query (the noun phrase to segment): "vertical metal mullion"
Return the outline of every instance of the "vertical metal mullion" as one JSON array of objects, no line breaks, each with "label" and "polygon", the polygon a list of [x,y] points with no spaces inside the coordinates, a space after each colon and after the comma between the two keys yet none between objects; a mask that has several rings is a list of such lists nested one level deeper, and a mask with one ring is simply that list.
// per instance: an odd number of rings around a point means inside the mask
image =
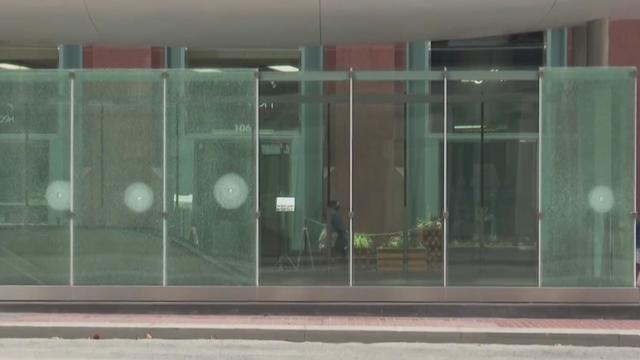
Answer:
[{"label": "vertical metal mullion", "polygon": [[70,242],[69,247],[69,282],[70,286],[74,286],[74,261],[75,215],[75,196],[74,161],[74,157],[75,144],[74,140],[75,136],[75,108],[75,73],[70,71],[70,118],[69,131],[70,135],[69,170],[69,174],[70,178],[69,183],[69,231],[70,233],[69,238]]},{"label": "vertical metal mullion", "polygon": [[542,183],[543,175],[542,177],[543,155],[543,78],[543,70],[540,70],[539,75],[539,107],[538,130],[538,287],[542,287],[542,223],[543,219],[542,212]]},{"label": "vertical metal mullion", "polygon": [[349,287],[353,287],[353,220],[354,216],[353,211],[353,137],[353,112],[354,86],[353,88],[354,80],[354,72],[352,67],[349,70],[349,229],[350,227],[349,236]]},{"label": "vertical metal mullion", "polygon": [[638,264],[638,253],[636,249],[637,229],[638,214],[637,199],[637,183],[638,179],[637,174],[638,168],[637,166],[638,142],[638,76],[637,69],[634,78],[634,126],[634,196],[634,227],[633,225],[634,231],[633,247],[634,259],[633,269],[634,277],[634,287],[638,282],[638,274],[636,270],[636,264]]},{"label": "vertical metal mullion", "polygon": [[443,164],[443,238],[443,286],[448,287],[448,221],[449,217],[448,212],[448,75],[447,68],[445,68],[443,74],[443,102],[444,106],[443,115]]},{"label": "vertical metal mullion", "polygon": [[261,218],[260,214],[259,189],[259,182],[260,176],[259,172],[260,158],[259,159],[260,153],[259,143],[260,139],[259,124],[259,90],[260,74],[259,70],[256,70],[255,85],[255,122],[254,126],[255,142],[255,199],[255,212],[256,216],[255,223],[255,285],[257,288],[260,284],[260,224]]},{"label": "vertical metal mullion", "polygon": [[168,74],[166,71],[163,76],[162,125],[162,139],[163,143],[162,148],[163,152],[162,159],[162,172],[163,176],[162,185],[162,239],[163,243],[162,268],[162,285],[167,287],[167,236],[168,238],[167,229],[167,219],[168,215],[167,204],[167,80]]},{"label": "vertical metal mullion", "polygon": [[25,104],[24,111],[23,127],[24,135],[23,151],[22,166],[23,166],[22,173],[22,181],[23,187],[21,195],[24,200],[24,206],[22,210],[22,227],[26,226],[29,222],[29,188],[27,180],[29,176],[29,139],[30,135],[29,130],[29,111],[28,106],[29,105]]}]

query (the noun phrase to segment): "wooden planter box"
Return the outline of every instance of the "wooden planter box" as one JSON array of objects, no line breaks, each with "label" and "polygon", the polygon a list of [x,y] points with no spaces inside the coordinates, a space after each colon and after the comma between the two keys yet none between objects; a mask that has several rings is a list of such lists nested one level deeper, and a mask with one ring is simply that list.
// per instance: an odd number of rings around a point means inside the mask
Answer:
[{"label": "wooden planter box", "polygon": [[[385,272],[400,272],[404,271],[404,257],[405,251],[402,249],[378,249],[376,259],[377,270]],[[407,252],[407,270],[411,272],[420,272],[427,271],[429,268],[427,260],[427,254],[425,249],[409,249]]]},{"label": "wooden planter box", "polygon": [[354,267],[360,269],[366,269],[375,268],[376,258],[372,250],[368,249],[366,250],[354,249],[354,255],[353,259]]}]

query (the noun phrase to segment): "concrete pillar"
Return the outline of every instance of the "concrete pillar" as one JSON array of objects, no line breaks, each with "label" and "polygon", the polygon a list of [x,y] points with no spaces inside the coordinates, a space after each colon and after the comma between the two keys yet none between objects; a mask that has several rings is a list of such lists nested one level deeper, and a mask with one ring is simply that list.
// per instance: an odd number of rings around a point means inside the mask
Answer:
[{"label": "concrete pillar", "polygon": [[82,46],[76,45],[62,45],[59,47],[58,68],[61,69],[78,69],[83,68],[83,50]]},{"label": "concrete pillar", "polygon": [[587,66],[587,48],[588,50],[587,41],[587,29],[586,25],[582,25],[573,28],[572,30],[573,64],[571,65],[578,67]]},{"label": "concrete pillar", "polygon": [[588,48],[587,55],[588,66],[608,66],[609,62],[609,27],[610,23],[609,19],[600,19],[587,23]]},{"label": "concrete pillar", "polygon": [[573,28],[573,66],[608,66],[609,60],[609,19],[600,19],[589,22],[584,25]]},{"label": "concrete pillar", "polygon": [[546,57],[545,66],[550,67],[564,67],[568,65],[568,31],[566,28],[549,30],[545,33],[546,42]]},{"label": "concrete pillar", "polygon": [[[442,180],[438,170],[442,161],[441,140],[434,136],[439,134],[430,134],[432,128],[438,128],[438,125],[431,127],[430,110],[430,105],[426,103],[409,103],[407,107],[407,121],[406,130],[407,154],[405,175],[407,187],[408,229],[414,228],[418,219],[428,220],[432,217],[441,216],[442,208],[439,200],[442,194]],[[429,42],[413,42],[407,44],[407,66],[408,70],[426,71],[430,70],[430,57]],[[420,95],[428,95],[431,91],[430,81],[414,81],[407,83],[409,94]]]},{"label": "concrete pillar", "polygon": [[[325,174],[324,170],[326,161],[325,138],[325,132],[326,126],[324,105],[319,103],[305,103],[299,105],[300,131],[300,136],[294,138],[292,145],[294,155],[292,159],[293,171],[298,181],[294,183],[293,191],[301,211],[296,211],[294,222],[294,232],[291,237],[292,241],[291,249],[304,249],[304,240],[303,235],[299,230],[304,228],[307,224],[306,219],[322,221],[327,202],[325,198],[327,192],[324,187]],[[324,51],[322,47],[306,47],[301,50],[301,71],[323,71]],[[319,82],[302,82],[300,90],[303,96],[323,96],[323,84]],[[314,242],[317,239],[309,239]]]},{"label": "concrete pillar", "polygon": [[187,67],[186,54],[186,48],[180,47],[176,48],[172,47],[166,47],[165,50],[165,64],[166,68],[173,69],[183,69]]}]

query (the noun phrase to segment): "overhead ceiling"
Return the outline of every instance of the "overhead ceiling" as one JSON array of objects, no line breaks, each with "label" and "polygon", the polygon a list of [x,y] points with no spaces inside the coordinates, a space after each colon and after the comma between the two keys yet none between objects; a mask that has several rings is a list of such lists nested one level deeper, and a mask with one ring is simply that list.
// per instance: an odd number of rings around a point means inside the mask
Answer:
[{"label": "overhead ceiling", "polygon": [[3,0],[0,9],[0,43],[42,45],[69,44],[142,45],[203,47],[292,47],[323,44],[331,45],[360,43],[455,39],[542,30],[548,28],[569,25],[604,17],[640,18],[640,0],[360,0],[84,0]]}]

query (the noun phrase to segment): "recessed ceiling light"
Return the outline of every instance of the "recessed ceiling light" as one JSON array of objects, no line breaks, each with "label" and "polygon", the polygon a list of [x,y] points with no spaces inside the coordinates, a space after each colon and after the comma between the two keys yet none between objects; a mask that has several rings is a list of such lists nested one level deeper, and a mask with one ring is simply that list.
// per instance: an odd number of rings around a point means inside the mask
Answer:
[{"label": "recessed ceiling light", "polygon": [[24,70],[29,69],[28,67],[14,64],[8,63],[0,63],[0,69],[7,70]]},{"label": "recessed ceiling light", "polygon": [[206,73],[219,73],[223,71],[219,69],[218,69],[191,69],[195,72]]},{"label": "recessed ceiling light", "polygon": [[272,66],[268,66],[268,68],[275,71],[286,72],[298,72],[299,70],[298,68],[290,65],[274,65]]},{"label": "recessed ceiling light", "polygon": [[482,128],[482,126],[480,125],[455,125],[454,128],[456,130],[478,130]]}]

